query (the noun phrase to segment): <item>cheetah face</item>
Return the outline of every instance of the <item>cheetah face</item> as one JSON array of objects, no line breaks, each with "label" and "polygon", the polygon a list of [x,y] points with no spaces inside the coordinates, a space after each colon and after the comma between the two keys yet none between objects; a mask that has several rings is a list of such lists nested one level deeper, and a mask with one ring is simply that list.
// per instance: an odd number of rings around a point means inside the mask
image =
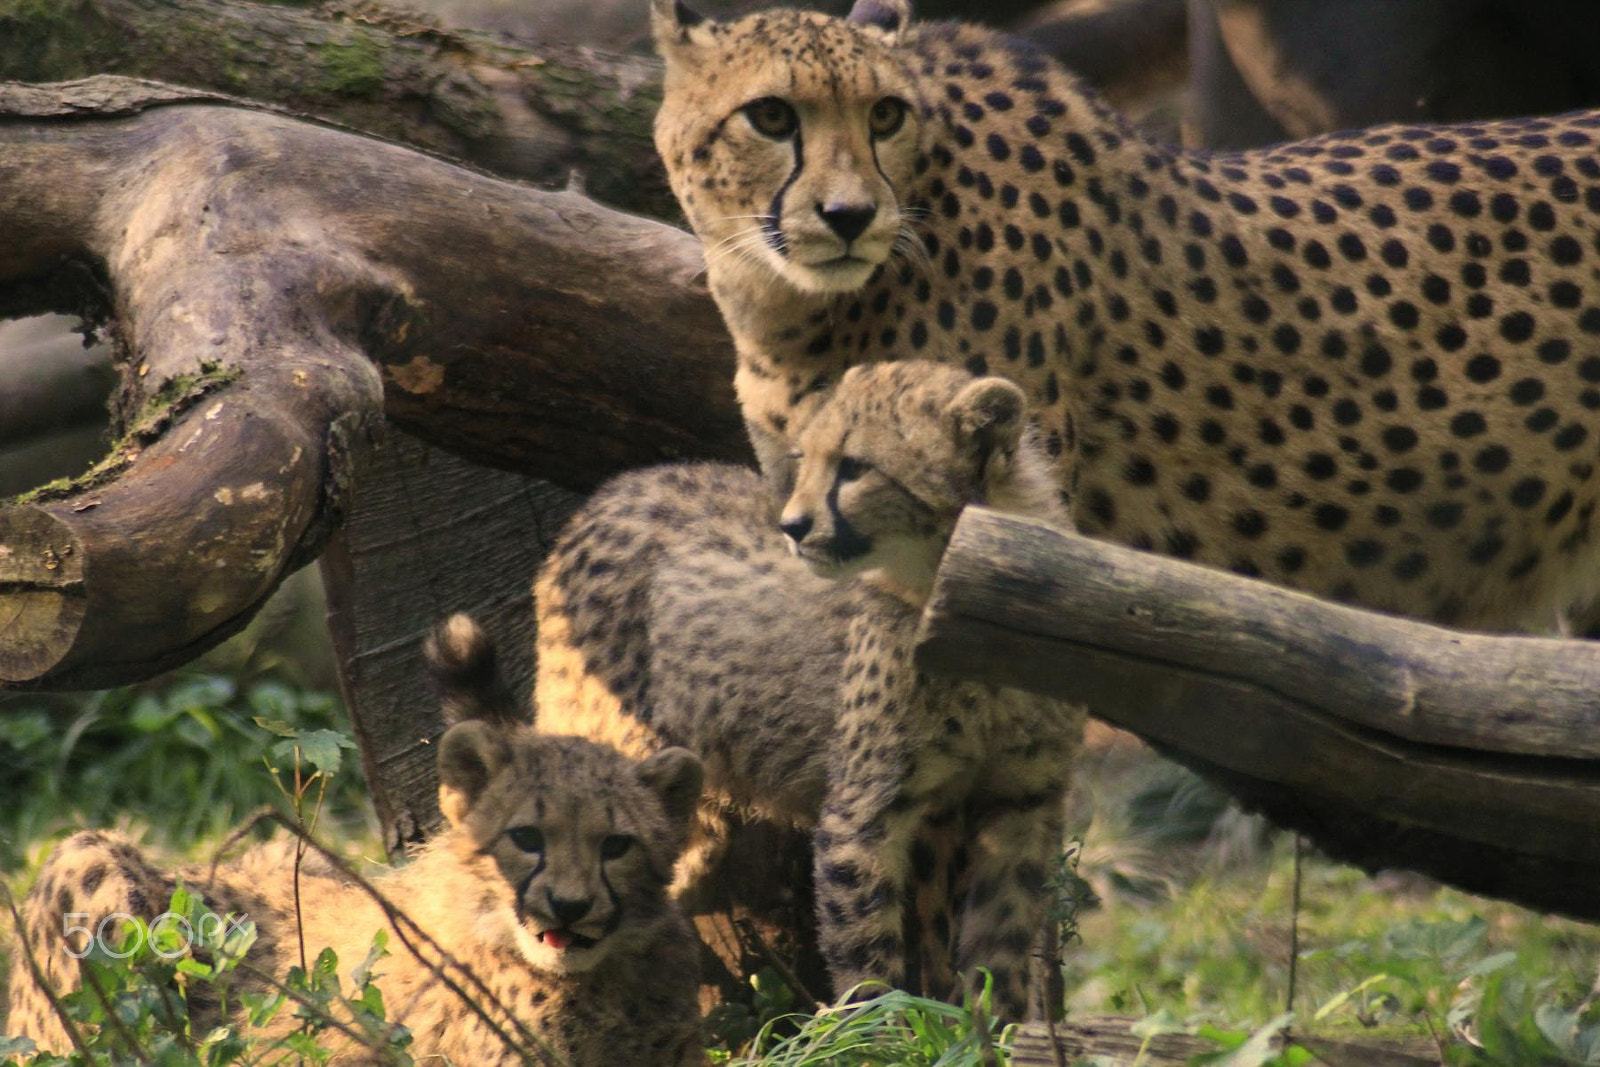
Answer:
[{"label": "cheetah face", "polygon": [[775,276],[807,294],[858,290],[899,246],[914,255],[910,213],[901,196],[912,182],[927,113],[894,42],[909,13],[902,0],[861,0],[849,21],[796,11],[771,11],[722,25],[697,16],[675,0],[654,0],[655,39],[667,66],[663,101],[656,123],[656,142],[681,205],[704,245],[713,280],[742,279],[765,285]]},{"label": "cheetah face", "polygon": [[793,551],[817,573],[835,579],[874,569],[884,570],[904,588],[914,591],[929,586],[959,513],[968,502],[984,500],[994,479],[1020,445],[1026,401],[1016,385],[998,377],[974,379],[964,371],[919,360],[852,367],[801,435],[796,453],[797,483],[779,521]]},{"label": "cheetah face", "polygon": [[639,949],[671,906],[666,895],[674,864],[686,841],[689,819],[699,796],[702,773],[698,759],[684,748],[668,748],[639,764],[612,749],[577,738],[538,735],[529,727],[468,721],[449,728],[440,745],[441,807],[470,843],[472,860],[492,888],[485,898],[493,902],[479,922],[492,934],[495,930],[539,971],[576,973],[592,970],[611,955]]}]

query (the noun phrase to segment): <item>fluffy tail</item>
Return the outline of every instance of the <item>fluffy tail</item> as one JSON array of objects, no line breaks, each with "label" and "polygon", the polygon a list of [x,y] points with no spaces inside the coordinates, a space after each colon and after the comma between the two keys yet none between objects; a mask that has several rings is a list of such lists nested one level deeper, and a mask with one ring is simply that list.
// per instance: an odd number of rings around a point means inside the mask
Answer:
[{"label": "fluffy tail", "polygon": [[495,643],[487,632],[469,615],[458,613],[440,622],[425,642],[424,653],[440,695],[444,717],[449,724],[475,719],[505,725],[514,725],[526,721],[499,670]]}]

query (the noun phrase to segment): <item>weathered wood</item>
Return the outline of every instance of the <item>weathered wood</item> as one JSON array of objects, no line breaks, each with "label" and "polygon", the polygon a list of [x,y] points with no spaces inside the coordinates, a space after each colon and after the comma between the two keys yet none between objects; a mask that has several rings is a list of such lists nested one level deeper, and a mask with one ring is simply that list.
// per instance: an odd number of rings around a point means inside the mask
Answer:
[{"label": "weathered wood", "polygon": [[[285,574],[313,558],[339,518],[352,467],[381,412],[462,454],[584,489],[620,468],[687,456],[738,458],[748,453],[731,390],[731,352],[719,317],[701,283],[699,243],[679,230],[602,208],[575,192],[548,193],[487,177],[383,142],[239,106],[175,104],[104,122],[90,117],[0,123],[0,211],[10,238],[0,250],[0,306],[15,312],[79,307],[107,275],[115,289],[115,333],[125,366],[117,446],[92,476],[0,509],[0,683],[74,689],[117,684],[175,666],[239,629]],[[41,94],[60,93],[73,112],[99,96],[124,115],[143,90],[125,86],[0,89],[0,114],[39,112]],[[82,576],[45,562],[84,560]]]},{"label": "weathered wood", "polygon": [[1593,891],[1600,864],[1600,647],[1584,642],[1469,634],[1344,607],[1259,582],[1010,519],[974,507],[957,527],[928,610],[918,662],[927,670],[1027,688],[1088,704],[1097,715],[1144,737],[1276,817],[1306,830],[1329,852],[1365,865],[1410,866],[1473,890],[1587,917],[1600,917],[1600,899]]},{"label": "weathered wood", "polygon": [[574,168],[588,175],[591,190],[609,203],[668,218],[678,212],[651,145],[651,122],[659,97],[659,64],[652,58],[616,56],[554,43],[534,45],[498,35],[448,28],[431,19],[359,1],[298,6],[218,0],[65,0],[57,4],[0,5],[0,79],[34,82],[61,81],[108,73],[151,79],[273,103],[489,168],[500,174],[549,183],[562,182]]},{"label": "weathered wood", "polygon": [[[1106,1067],[1188,1065],[1197,1056],[1220,1051],[1216,1043],[1185,1034],[1164,1034],[1145,1040],[1133,1035],[1134,1018],[1111,1016],[1072,1017],[1049,1028],[1035,1023],[1022,1029],[1015,1042],[1011,1063],[1016,1067],[1063,1067],[1090,1057]],[[1425,1042],[1331,1039],[1295,1033],[1295,1042],[1316,1053],[1318,1063],[1333,1067],[1428,1067],[1439,1063],[1438,1052]]]}]

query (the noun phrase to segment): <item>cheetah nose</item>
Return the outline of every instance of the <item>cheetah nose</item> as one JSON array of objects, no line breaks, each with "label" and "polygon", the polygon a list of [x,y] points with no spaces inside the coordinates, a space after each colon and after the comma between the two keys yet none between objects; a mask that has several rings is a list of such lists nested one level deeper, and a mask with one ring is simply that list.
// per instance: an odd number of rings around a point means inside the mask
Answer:
[{"label": "cheetah nose", "polygon": [[813,518],[809,515],[802,515],[782,519],[779,524],[780,529],[796,544],[801,542],[813,527]]},{"label": "cheetah nose", "polygon": [[564,926],[568,926],[582,919],[591,909],[594,898],[563,898],[547,893],[548,901],[552,915]]},{"label": "cheetah nose", "polygon": [[848,243],[860,236],[875,218],[877,209],[874,205],[859,205],[831,204],[825,207],[819,203],[816,207],[818,214],[836,234]]}]

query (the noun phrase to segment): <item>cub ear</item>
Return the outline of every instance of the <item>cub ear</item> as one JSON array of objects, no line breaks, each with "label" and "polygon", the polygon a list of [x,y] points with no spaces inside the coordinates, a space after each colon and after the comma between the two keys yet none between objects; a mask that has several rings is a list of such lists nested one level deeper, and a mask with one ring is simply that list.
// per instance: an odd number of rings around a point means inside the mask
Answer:
[{"label": "cub ear", "polygon": [[975,380],[964,387],[948,405],[946,414],[953,419],[958,440],[974,448],[980,457],[980,468],[986,468],[989,456],[996,452],[1010,456],[1017,448],[1025,425],[1026,397],[1019,387],[1007,379],[996,377],[984,377]]},{"label": "cub ear", "polygon": [[682,55],[687,47],[695,43],[714,23],[691,8],[682,0],[651,0],[651,21],[653,36],[657,52],[663,59],[670,62]]},{"label": "cub ear", "polygon": [[506,750],[501,731],[481,720],[471,720],[451,726],[439,741],[439,800],[441,811],[453,826],[460,826],[471,808],[480,798],[495,774],[505,762]]},{"label": "cub ear", "polygon": [[701,796],[703,773],[701,761],[694,753],[682,747],[668,747],[659,751],[640,764],[638,773],[642,781],[659,795],[670,818],[679,824],[686,823],[694,812]]},{"label": "cub ear", "polygon": [[891,43],[895,43],[911,21],[911,8],[909,0],[856,0],[847,17],[848,22],[876,29]]}]

